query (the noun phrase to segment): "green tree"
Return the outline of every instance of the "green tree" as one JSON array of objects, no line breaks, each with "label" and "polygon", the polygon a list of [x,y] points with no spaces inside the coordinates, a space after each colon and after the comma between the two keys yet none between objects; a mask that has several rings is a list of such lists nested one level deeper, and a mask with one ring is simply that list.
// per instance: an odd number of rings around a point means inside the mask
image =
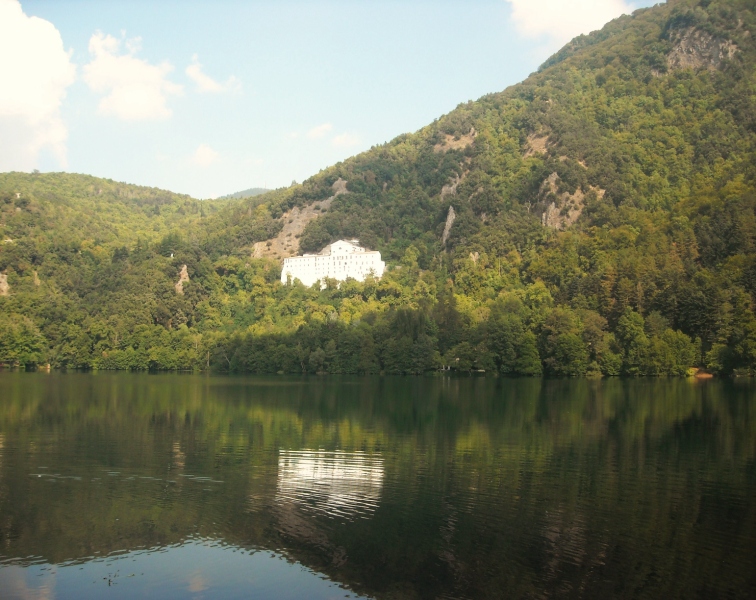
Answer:
[{"label": "green tree", "polygon": [[623,372],[629,375],[641,375],[644,371],[644,358],[648,348],[648,339],[644,330],[644,320],[642,316],[628,307],[619,319],[616,332],[617,340],[623,352]]},{"label": "green tree", "polygon": [[37,327],[29,318],[18,314],[0,315],[0,362],[12,365],[34,365],[42,363],[46,360],[47,343]]}]

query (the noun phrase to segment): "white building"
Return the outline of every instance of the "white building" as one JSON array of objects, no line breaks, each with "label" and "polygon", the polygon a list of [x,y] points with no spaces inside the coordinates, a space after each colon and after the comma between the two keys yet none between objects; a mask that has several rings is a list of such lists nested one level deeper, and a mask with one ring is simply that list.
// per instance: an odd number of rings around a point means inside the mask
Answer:
[{"label": "white building", "polygon": [[297,278],[307,287],[328,278],[344,281],[349,277],[359,281],[364,281],[365,277],[372,273],[376,278],[380,278],[384,272],[385,266],[379,251],[369,251],[359,246],[359,240],[340,240],[326,247],[318,254],[307,254],[297,257],[285,258],[280,281],[285,284],[290,277],[293,282]]}]

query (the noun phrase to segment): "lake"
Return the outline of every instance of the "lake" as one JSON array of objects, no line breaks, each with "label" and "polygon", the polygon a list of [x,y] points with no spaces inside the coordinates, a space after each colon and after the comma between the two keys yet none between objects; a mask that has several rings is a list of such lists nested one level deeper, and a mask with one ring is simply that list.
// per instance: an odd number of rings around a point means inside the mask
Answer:
[{"label": "lake", "polygon": [[633,380],[557,380],[482,378],[253,378],[188,375],[37,373],[0,372],[0,599],[115,598],[485,598],[756,598],[756,386],[753,381]]}]

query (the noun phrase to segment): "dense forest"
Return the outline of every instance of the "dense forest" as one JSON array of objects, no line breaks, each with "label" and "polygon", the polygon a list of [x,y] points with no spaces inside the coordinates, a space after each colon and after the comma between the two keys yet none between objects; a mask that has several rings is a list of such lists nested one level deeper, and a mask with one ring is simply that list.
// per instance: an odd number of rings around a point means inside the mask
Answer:
[{"label": "dense forest", "polygon": [[[444,368],[510,375],[685,375],[694,367],[725,375],[756,372],[756,57],[754,4],[748,0],[680,0],[622,16],[599,31],[574,39],[521,84],[463,105],[428,126],[328,168],[299,185],[248,198],[207,201],[80,175],[0,173],[0,363],[84,369],[195,369],[263,373],[419,373]],[[296,239],[301,251],[316,251],[340,237],[359,238],[364,246],[381,251],[390,268],[380,280],[328,282],[324,288],[280,284],[280,260],[255,257],[254,245],[278,236],[292,210],[313,207],[320,212]],[[335,183],[346,182],[345,193],[334,195]]]}]

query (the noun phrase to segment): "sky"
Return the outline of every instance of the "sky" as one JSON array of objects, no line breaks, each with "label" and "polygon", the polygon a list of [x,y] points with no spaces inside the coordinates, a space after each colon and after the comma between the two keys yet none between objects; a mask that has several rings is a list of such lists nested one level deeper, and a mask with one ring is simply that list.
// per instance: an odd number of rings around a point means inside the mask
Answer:
[{"label": "sky", "polygon": [[657,2],[646,0],[283,0],[177,0],[113,2],[94,0],[0,0],[0,172],[41,170],[82,173],[209,198],[253,187],[282,187],[304,179],[333,164],[404,133],[416,131],[459,105],[520,82],[572,37],[598,29],[611,19]]}]

